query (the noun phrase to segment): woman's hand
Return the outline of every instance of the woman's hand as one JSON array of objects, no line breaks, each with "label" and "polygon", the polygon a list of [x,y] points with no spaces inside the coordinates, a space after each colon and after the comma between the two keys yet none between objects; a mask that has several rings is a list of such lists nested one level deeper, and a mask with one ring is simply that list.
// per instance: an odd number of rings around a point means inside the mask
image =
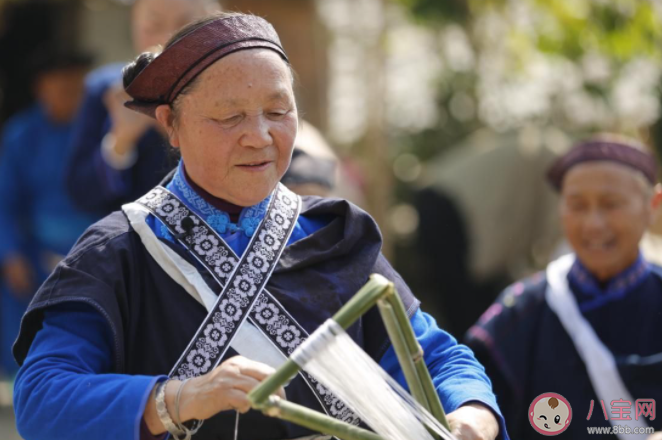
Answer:
[{"label": "woman's hand", "polygon": [[662,440],[662,432],[656,432],[647,438],[647,440]]},{"label": "woman's hand", "polygon": [[154,120],[144,115],[134,112],[123,105],[132,98],[128,95],[119,84],[108,89],[104,95],[103,100],[111,119],[111,132],[115,140],[114,149],[115,154],[121,156],[130,154],[135,148],[136,144],[139,139],[150,127],[154,126]]},{"label": "woman's hand", "polygon": [[[241,356],[237,356],[227,360],[209,373],[189,381],[183,391],[180,403],[181,415],[184,421],[192,419],[204,420],[224,410],[235,410],[241,413],[247,412],[250,408],[250,403],[246,395],[263,380],[276,371],[271,367],[262,363],[256,362]],[[279,392],[280,397],[286,397],[282,388]]]},{"label": "woman's hand", "polygon": [[34,293],[35,283],[35,276],[34,271],[28,260],[21,255],[16,254],[8,257],[1,262],[1,275],[4,279],[13,294],[20,298],[28,298]]},{"label": "woman's hand", "polygon": [[[256,362],[241,356],[236,356],[225,361],[209,373],[187,381],[180,397],[179,412],[180,421],[185,422],[192,419],[205,420],[222,411],[233,410],[244,413],[250,409],[250,403],[246,395],[263,380],[275,371],[272,367],[262,363]],[[161,423],[156,412],[153,390],[144,414],[145,422],[152,433],[157,435],[165,431],[165,427]],[[172,380],[167,384],[165,400],[170,417],[174,420],[178,419],[175,408],[176,395],[183,382]],[[281,388],[278,393],[280,397],[285,398],[285,391]]]},{"label": "woman's hand", "polygon": [[459,440],[495,440],[499,432],[499,424],[493,413],[484,405],[477,403],[469,403],[448,414],[447,419],[451,428],[451,432]]}]

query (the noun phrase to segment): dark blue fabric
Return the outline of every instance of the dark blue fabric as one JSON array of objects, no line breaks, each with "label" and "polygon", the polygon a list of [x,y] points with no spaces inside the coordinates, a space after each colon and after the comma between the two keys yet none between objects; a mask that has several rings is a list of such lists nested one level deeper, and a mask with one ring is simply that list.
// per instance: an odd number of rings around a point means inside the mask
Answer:
[{"label": "dark blue fabric", "polygon": [[[158,377],[133,376],[109,374],[112,370],[112,336],[102,316],[92,308],[83,304],[62,304],[46,311],[42,330],[38,333],[17,379],[14,405],[20,417],[16,423],[24,439],[54,440],[92,438],[96,440],[113,439],[137,439],[146,400]],[[426,353],[425,359],[446,410],[450,412],[467,402],[481,402],[499,412],[487,378],[467,347],[457,346],[455,340],[436,326],[434,319],[418,310],[411,321],[419,342]],[[380,361],[380,365],[405,388],[406,384],[394,351],[391,347]],[[67,402],[81,402],[82,408]],[[46,422],[40,418],[50,414]],[[95,393],[88,392],[93,385]]]},{"label": "dark blue fabric", "polygon": [[[64,187],[64,171],[71,134],[71,124],[55,124],[49,121],[44,111],[38,104],[10,119],[4,126],[0,150],[0,262],[12,255],[21,255],[27,258],[35,272],[35,289],[44,281],[52,269],[47,262],[50,256],[65,255],[83,231],[95,220],[93,216],[83,213],[74,206]],[[0,359],[2,369],[11,374],[18,368],[11,355],[11,346],[17,335],[19,321],[30,299],[17,296],[0,280],[0,324]]]},{"label": "dark blue fabric", "polygon": [[[535,397],[548,391],[563,395],[570,403],[573,411],[573,419],[568,429],[557,437],[567,439],[586,439],[587,427],[610,426],[598,409],[590,420],[586,420],[591,400],[595,401],[599,409],[600,402],[591,384],[584,364],[558,318],[545,302],[546,277],[541,273],[508,288],[467,334],[466,343],[472,349],[492,380],[499,404],[503,411],[509,431],[514,438],[525,438],[534,434],[527,417],[528,408]],[[570,277],[570,286],[582,313],[606,347],[614,354],[619,372],[634,399],[651,398],[662,401],[662,332],[662,269],[649,263],[647,273],[643,280],[635,280],[623,296],[612,296],[598,306],[582,309],[582,304],[596,301],[593,293],[585,291]],[[662,429],[662,419],[658,418],[650,424],[658,430]],[[606,435],[598,438],[617,438]],[[610,404],[606,402],[608,412]]]},{"label": "dark blue fabric", "polygon": [[85,303],[67,303],[45,311],[43,329],[37,334],[29,354],[16,379],[14,402],[17,417],[16,422],[19,433],[25,440],[120,439],[138,439],[140,424],[148,396],[156,382],[166,377],[113,374],[113,336],[103,316]]},{"label": "dark blue fabric", "polygon": [[68,164],[67,181],[67,188],[78,206],[99,216],[104,216],[120,208],[122,204],[135,200],[157,184],[172,167],[168,162],[167,142],[155,129],[149,129],[139,140],[137,146],[138,158],[136,164],[125,170],[116,170],[106,164],[101,155],[100,145],[103,138],[110,130],[110,117],[103,101],[104,95],[110,87],[121,82],[121,74],[122,64],[111,64],[100,68],[90,73],[87,78],[84,99],[74,124],[72,144],[72,153]]},{"label": "dark blue fabric", "polygon": [[644,282],[648,278],[651,268],[640,253],[638,258],[632,265],[617,276],[613,278],[603,286],[577,258],[573,264],[568,275],[568,279],[577,298],[579,307],[581,311],[586,312],[600,307],[611,301],[622,299],[627,293],[634,290],[640,284]]},{"label": "dark blue fabric", "polygon": [[[18,361],[27,365],[36,340],[35,336],[45,324],[45,313],[61,304],[85,303],[98,312],[112,336],[109,354],[113,373],[146,376],[161,376],[169,371],[206,315],[206,310],[168,276],[148,254],[122,214],[115,213],[90,228],[67,258],[43,286],[26,314],[15,351]],[[402,280],[381,254],[381,238],[375,223],[367,214],[345,201],[303,197],[302,219],[319,220],[333,218],[320,229],[290,244],[284,251],[267,288],[308,332],[312,332],[344,304],[366,281],[370,273],[379,273],[393,280],[410,316],[414,315],[419,304]],[[431,361],[432,366],[443,377],[451,366],[464,374],[462,386],[451,378],[446,381],[455,392],[442,397],[452,406],[468,400],[490,401],[489,383],[466,349],[456,345],[449,335],[442,333],[441,352],[450,361],[444,365]],[[251,411],[242,417],[242,438],[248,440],[270,440],[299,437],[311,433],[305,429]],[[347,330],[349,334],[373,359],[380,360],[390,347],[378,311],[372,310]],[[233,414],[224,412],[207,421],[196,438],[205,439],[231,438],[233,426]],[[320,405],[301,378],[295,378],[288,387],[288,398],[320,411]],[[437,341],[432,337],[424,344],[430,356],[435,354]],[[193,259],[176,244],[164,241],[190,263]],[[17,393],[32,394],[25,388],[29,383],[21,379],[17,383]],[[420,322],[424,332],[434,334],[426,317]],[[208,274],[200,272],[213,290],[218,287]],[[17,405],[17,412],[29,407]],[[136,421],[129,429],[137,429]],[[235,354],[231,348],[226,356]]]}]

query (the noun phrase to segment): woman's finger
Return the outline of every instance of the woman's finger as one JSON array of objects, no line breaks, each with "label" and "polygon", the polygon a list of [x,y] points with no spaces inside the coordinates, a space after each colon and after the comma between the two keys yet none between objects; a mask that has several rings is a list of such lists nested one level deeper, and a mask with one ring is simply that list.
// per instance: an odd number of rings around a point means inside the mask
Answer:
[{"label": "woman's finger", "polygon": [[228,364],[238,368],[241,374],[252,377],[260,381],[274,373],[275,371],[272,367],[266,364],[254,361],[244,357],[239,356],[228,359]]},{"label": "woman's finger", "polygon": [[245,413],[252,408],[248,399],[246,393],[240,390],[236,389],[226,391],[226,410],[234,410],[241,413]]}]

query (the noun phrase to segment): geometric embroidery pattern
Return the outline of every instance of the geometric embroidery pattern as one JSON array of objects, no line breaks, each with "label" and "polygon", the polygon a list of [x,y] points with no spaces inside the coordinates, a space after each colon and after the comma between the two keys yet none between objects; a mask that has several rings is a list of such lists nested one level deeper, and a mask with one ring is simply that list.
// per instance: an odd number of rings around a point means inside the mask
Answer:
[{"label": "geometric embroidery pattern", "polygon": [[240,262],[214,230],[205,223],[173,194],[163,187],[156,187],[137,202],[151,211],[192,254],[199,261],[211,270],[217,280],[224,280],[223,289],[212,309],[171,372],[171,376],[181,380],[204,374],[216,367],[227,350],[235,334],[245,319],[272,272],[293,230],[300,207],[299,197],[283,190],[279,184],[266,214],[258,229],[252,238]]},{"label": "geometric embroidery pattern", "polygon": [[[217,301],[169,375],[181,380],[207,373],[218,365],[229,347],[234,336],[246,318],[259,328],[287,358],[309,335],[271,294],[264,288],[290,237],[300,210],[300,198],[279,183],[263,220],[259,225],[241,260],[217,233],[173,194],[163,187],[157,187],[141,198],[137,202],[149,210],[190,253],[207,269],[222,288]],[[344,403],[304,371],[302,375],[328,414],[349,423],[359,424],[360,420]],[[187,228],[184,223],[189,218]]]}]

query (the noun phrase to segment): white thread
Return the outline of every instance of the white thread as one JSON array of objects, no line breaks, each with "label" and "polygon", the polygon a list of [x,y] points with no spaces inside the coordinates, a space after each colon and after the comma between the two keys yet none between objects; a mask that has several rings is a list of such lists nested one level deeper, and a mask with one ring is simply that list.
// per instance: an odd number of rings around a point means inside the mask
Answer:
[{"label": "white thread", "polygon": [[332,319],[328,319],[297,348],[291,355],[291,359],[300,366],[305,369],[306,365],[333,340],[336,335],[340,333],[344,333],[343,329]]},{"label": "white thread", "polygon": [[454,439],[450,432],[419,404],[348,336],[342,328],[333,320],[327,320],[292,354],[291,358],[350,407],[364,421],[378,434],[389,440],[434,440],[425,425],[443,439]]}]

